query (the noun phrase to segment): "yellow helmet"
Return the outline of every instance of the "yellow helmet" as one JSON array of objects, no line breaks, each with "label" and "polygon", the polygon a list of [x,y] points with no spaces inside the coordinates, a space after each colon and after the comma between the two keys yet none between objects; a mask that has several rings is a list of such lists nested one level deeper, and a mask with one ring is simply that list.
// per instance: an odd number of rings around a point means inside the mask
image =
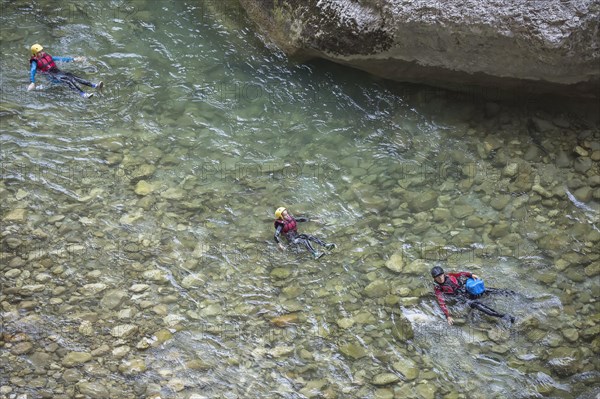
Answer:
[{"label": "yellow helmet", "polygon": [[282,213],[287,209],[284,207],[279,207],[275,212],[275,217],[278,219],[283,219]]},{"label": "yellow helmet", "polygon": [[43,50],[43,47],[39,44],[35,43],[37,44],[32,45],[31,48],[31,52],[34,56],[38,53]]}]

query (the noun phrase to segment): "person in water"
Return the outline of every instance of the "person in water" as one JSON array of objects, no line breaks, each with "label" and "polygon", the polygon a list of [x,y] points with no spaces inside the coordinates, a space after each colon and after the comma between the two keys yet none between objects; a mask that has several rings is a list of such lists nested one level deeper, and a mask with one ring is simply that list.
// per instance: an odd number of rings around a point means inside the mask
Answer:
[{"label": "person in water", "polygon": [[297,223],[310,221],[305,217],[300,217],[294,218],[285,207],[280,207],[275,212],[276,221],[274,221],[275,233],[274,237],[280,248],[285,249],[281,239],[281,234],[285,237],[289,243],[297,245],[300,244],[304,245],[312,254],[315,259],[317,259],[324,255],[324,253],[320,253],[312,246],[311,241],[316,243],[330,250],[336,247],[336,245],[332,243],[326,243],[314,236],[306,234],[298,234],[297,229]]},{"label": "person in water", "polygon": [[439,266],[436,266],[431,269],[431,274],[435,282],[434,291],[439,305],[446,317],[449,325],[452,325],[454,321],[446,305],[444,296],[449,295],[456,296],[467,301],[470,307],[478,310],[490,316],[501,318],[508,317],[512,324],[515,319],[513,316],[500,313],[480,302],[476,298],[482,295],[493,293],[512,293],[509,291],[491,288],[486,288],[483,294],[476,297],[467,292],[465,283],[468,278],[479,279],[476,275],[469,272],[447,273]]},{"label": "person in water", "polygon": [[47,74],[53,82],[63,83],[79,93],[82,97],[87,98],[92,97],[94,93],[85,93],[78,85],[77,83],[98,89],[102,89],[104,82],[94,83],[76,76],[71,73],[62,71],[56,66],[55,61],[64,62],[76,62],[83,61],[84,57],[54,57],[43,51],[43,47],[39,44],[35,44],[31,46],[30,71],[30,84],[27,89],[29,92],[35,88],[35,76],[38,71]]}]

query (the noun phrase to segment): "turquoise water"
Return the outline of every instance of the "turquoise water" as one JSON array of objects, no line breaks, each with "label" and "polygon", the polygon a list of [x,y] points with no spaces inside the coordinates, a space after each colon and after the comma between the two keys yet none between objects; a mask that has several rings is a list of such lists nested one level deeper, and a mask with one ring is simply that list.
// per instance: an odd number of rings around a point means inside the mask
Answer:
[{"label": "turquoise water", "polygon": [[[515,92],[507,101],[481,98],[479,91],[460,95],[423,86],[401,85],[322,61],[297,63],[266,45],[234,3],[137,2],[66,3],[3,2],[1,47],[2,265],[0,270],[3,340],[1,394],[71,398],[76,392],[93,397],[287,397],[562,397],[592,397],[599,392],[598,353],[598,162],[592,158],[599,139],[597,104],[556,99],[526,98]],[[514,327],[455,306],[456,326],[447,326],[431,292],[428,269],[438,262],[448,270],[471,270],[485,278],[486,285],[512,288],[522,295],[489,299],[489,305],[518,316]],[[105,90],[87,101],[37,76],[38,90],[26,92],[28,47],[37,40],[53,55],[85,55],[88,61],[61,67],[105,84]],[[302,250],[279,251],[273,241],[273,212],[279,205],[318,221],[299,225],[301,230],[337,243],[338,249],[315,262]],[[573,153],[577,144],[587,152],[586,156]],[[88,354],[73,362],[73,352]],[[589,188],[589,199],[579,190]]]}]

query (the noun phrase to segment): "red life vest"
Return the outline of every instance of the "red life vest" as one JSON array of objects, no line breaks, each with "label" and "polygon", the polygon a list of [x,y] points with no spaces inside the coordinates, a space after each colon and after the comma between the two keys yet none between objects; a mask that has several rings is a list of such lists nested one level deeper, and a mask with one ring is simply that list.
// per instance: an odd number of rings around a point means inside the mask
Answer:
[{"label": "red life vest", "polygon": [[285,235],[286,234],[291,231],[297,232],[297,223],[295,219],[294,218],[290,218],[290,220],[282,219],[284,220],[275,220],[274,224],[276,229],[279,225],[283,225],[283,228],[281,232]]},{"label": "red life vest", "polygon": [[37,66],[37,70],[41,71],[42,72],[48,72],[54,69],[58,69],[52,58],[49,54],[46,53],[40,58],[31,57],[30,62],[30,63],[35,62],[36,62]]},{"label": "red life vest", "polygon": [[446,294],[452,294],[450,295],[458,294],[462,290],[463,286],[460,282],[456,277],[446,273],[446,277],[444,283],[440,284],[436,284],[436,289]]}]

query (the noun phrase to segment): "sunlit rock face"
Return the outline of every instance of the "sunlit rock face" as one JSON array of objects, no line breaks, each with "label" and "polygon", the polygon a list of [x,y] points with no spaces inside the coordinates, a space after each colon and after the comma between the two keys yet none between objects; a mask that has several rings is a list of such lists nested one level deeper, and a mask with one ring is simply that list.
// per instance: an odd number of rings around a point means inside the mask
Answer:
[{"label": "sunlit rock face", "polygon": [[313,0],[307,1],[239,0],[250,17],[269,38],[289,55],[304,57],[320,57],[355,67],[386,78],[456,89],[472,86],[543,92],[554,92],[583,96],[598,96],[600,85],[600,3],[594,0],[569,1],[553,0],[518,2],[511,0],[482,1],[476,0],[418,1],[384,0]]}]

